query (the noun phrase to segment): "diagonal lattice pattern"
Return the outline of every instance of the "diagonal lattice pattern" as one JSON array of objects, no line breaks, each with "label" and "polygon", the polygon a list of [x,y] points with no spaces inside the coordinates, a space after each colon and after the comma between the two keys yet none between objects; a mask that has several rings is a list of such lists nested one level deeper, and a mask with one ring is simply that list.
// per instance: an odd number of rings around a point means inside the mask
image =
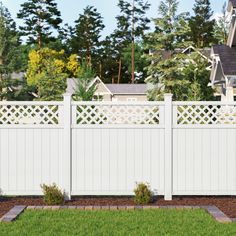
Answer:
[{"label": "diagonal lattice pattern", "polygon": [[59,122],[59,111],[58,106],[50,105],[0,105],[0,125],[17,124],[35,124],[39,125],[58,124]]},{"label": "diagonal lattice pattern", "polygon": [[191,124],[204,124],[208,125],[211,124],[236,124],[236,106],[228,105],[223,106],[219,105],[184,105],[180,106],[177,106],[177,124],[184,124],[182,125]]},{"label": "diagonal lattice pattern", "polygon": [[160,115],[158,106],[132,105],[114,105],[116,106],[108,105],[78,105],[77,108],[77,124],[81,124],[85,125],[92,124],[100,124],[98,125],[107,124],[134,124],[138,125],[143,124],[154,125],[160,123]]}]

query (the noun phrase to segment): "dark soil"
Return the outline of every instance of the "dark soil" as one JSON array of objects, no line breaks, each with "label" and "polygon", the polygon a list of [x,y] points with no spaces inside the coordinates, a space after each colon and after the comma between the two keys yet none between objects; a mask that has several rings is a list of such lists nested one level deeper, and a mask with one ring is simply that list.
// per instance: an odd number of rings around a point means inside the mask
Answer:
[{"label": "dark soil", "polygon": [[[172,201],[166,201],[161,197],[156,198],[152,204],[153,205],[167,206],[170,205],[215,205],[227,215],[232,218],[236,218],[236,197],[188,197],[182,196],[184,197],[174,197]],[[135,205],[132,197],[96,197],[73,197],[71,201],[66,202],[65,205],[93,205],[100,206],[115,205],[119,206],[128,205]],[[10,210],[13,206],[18,205],[45,205],[41,197],[0,197],[0,217]]]}]

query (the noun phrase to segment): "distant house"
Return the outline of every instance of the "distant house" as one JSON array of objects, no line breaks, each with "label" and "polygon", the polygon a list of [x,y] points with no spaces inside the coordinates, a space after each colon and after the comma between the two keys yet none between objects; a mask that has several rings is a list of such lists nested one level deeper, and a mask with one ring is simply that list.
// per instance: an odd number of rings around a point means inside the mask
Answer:
[{"label": "distant house", "polygon": [[232,101],[236,100],[235,98],[236,92],[236,38],[236,0],[229,0],[228,7],[228,11],[230,15],[231,19],[230,29],[227,44],[225,45],[217,45],[213,46],[211,52],[212,63],[211,78],[210,76],[211,83],[210,83],[212,87],[216,88],[222,101]]},{"label": "distant house", "polygon": [[178,48],[173,51],[164,50],[154,51],[150,51],[149,54],[151,55],[156,53],[160,53],[162,57],[163,61],[164,60],[170,59],[173,55],[173,53],[175,54],[184,54],[189,55],[194,52],[199,54],[201,57],[205,59],[210,63],[212,62],[211,55],[211,48],[206,48],[198,49],[193,46],[189,46],[184,49],[182,49]]},{"label": "distant house", "polygon": [[[105,101],[131,101],[129,102],[136,101],[147,101],[147,97],[148,85],[146,84],[107,84],[103,83],[101,79],[97,76],[92,82],[90,86],[96,84],[96,91],[94,95],[94,100]],[[67,80],[67,93],[73,94],[75,93],[76,85],[76,79],[70,78],[68,79]]]}]

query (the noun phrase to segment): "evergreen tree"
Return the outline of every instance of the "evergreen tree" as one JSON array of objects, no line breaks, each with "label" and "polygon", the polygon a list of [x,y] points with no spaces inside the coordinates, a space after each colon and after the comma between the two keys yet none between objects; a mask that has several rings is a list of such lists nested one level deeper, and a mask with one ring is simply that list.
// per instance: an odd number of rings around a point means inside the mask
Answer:
[{"label": "evergreen tree", "polygon": [[96,90],[95,84],[92,85],[91,83],[95,76],[95,75],[91,67],[91,66],[86,63],[83,63],[80,72],[78,73],[78,77],[76,80],[76,88],[75,90],[74,99],[78,101],[92,101],[94,94]]},{"label": "evergreen tree", "polygon": [[227,42],[230,25],[230,21],[229,18],[227,14],[226,2],[225,2],[222,8],[222,14],[216,22],[214,29],[214,36],[217,41],[218,44],[226,44]]},{"label": "evergreen tree", "polygon": [[39,48],[51,41],[56,40],[52,35],[54,29],[58,30],[62,21],[60,12],[57,8],[57,3],[53,0],[28,0],[21,5],[21,9],[16,17],[24,21],[24,26],[20,26],[20,28],[22,35],[27,36],[29,44],[37,44]]},{"label": "evergreen tree", "polygon": [[195,2],[193,10],[195,15],[190,18],[189,23],[191,30],[191,34],[190,32],[191,39],[194,43],[194,45],[198,48],[208,47],[212,44],[217,42],[214,38],[214,28],[215,22],[214,18],[212,21],[213,12],[210,5],[210,0],[195,0]]},{"label": "evergreen tree", "polygon": [[86,60],[86,63],[91,66],[91,65],[96,68],[99,63],[97,59],[98,55],[98,51],[101,45],[100,39],[102,30],[104,29],[103,19],[100,13],[97,12],[97,9],[92,6],[87,6],[84,10],[83,14],[80,14],[78,20],[75,21],[76,24],[74,29],[71,29],[71,34],[73,35],[71,41],[71,46],[72,52],[77,54],[81,57],[81,61]]},{"label": "evergreen tree", "polygon": [[11,64],[14,59],[13,51],[17,49],[20,44],[18,32],[17,32],[15,23],[12,19],[10,14],[7,8],[6,9],[0,1],[0,73],[1,75],[6,74],[14,70],[15,69]]},{"label": "evergreen tree", "polygon": [[[119,0],[118,6],[120,9],[120,15],[116,16],[117,22],[117,28],[112,35],[117,54],[117,58],[119,62],[119,70],[118,81],[120,81],[122,66],[122,51],[129,47],[131,45],[132,49],[131,58],[132,58],[131,62],[132,68],[131,74],[132,74],[131,82],[134,82],[135,64],[135,43],[144,40],[145,31],[149,29],[150,19],[146,15],[147,10],[150,8],[150,4],[144,0]],[[127,67],[125,71],[127,73]]]},{"label": "evergreen tree", "polygon": [[178,15],[177,12],[179,2],[176,0],[166,0],[160,2],[159,9],[159,17],[154,20],[155,24],[155,32],[151,33],[147,35],[147,48],[151,51],[147,57],[149,64],[147,68],[148,72],[148,77],[146,82],[155,84],[155,88],[150,91],[149,96],[149,100],[159,100],[163,99],[163,93],[173,93],[174,99],[183,100],[184,96],[182,89],[186,87],[189,83],[182,75],[181,67],[184,68],[185,54],[177,53],[192,44],[187,35],[190,33],[190,29],[186,20],[188,15],[184,13]]}]

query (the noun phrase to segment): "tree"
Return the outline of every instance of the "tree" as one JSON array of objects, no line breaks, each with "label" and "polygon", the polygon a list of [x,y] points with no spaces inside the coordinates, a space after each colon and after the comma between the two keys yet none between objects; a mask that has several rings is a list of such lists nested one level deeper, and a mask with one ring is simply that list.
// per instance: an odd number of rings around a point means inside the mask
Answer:
[{"label": "tree", "polygon": [[66,78],[73,77],[79,72],[80,66],[77,60],[77,56],[72,54],[68,57],[63,50],[58,52],[58,51],[47,48],[36,50],[32,50],[29,54],[29,60],[28,67],[26,75],[28,85],[35,87],[36,91],[39,100],[59,100],[62,98],[62,94],[65,92],[66,84]]},{"label": "tree", "polygon": [[78,54],[81,58],[81,62],[85,59],[87,64],[91,66],[92,64],[95,68],[96,66],[96,57],[98,53],[98,50],[101,45],[100,41],[101,33],[104,28],[103,19],[100,13],[97,12],[97,9],[92,6],[87,6],[84,10],[83,14],[80,14],[78,20],[75,21],[76,24],[72,34],[73,34],[71,41],[71,44],[72,52]]},{"label": "tree", "polygon": [[93,86],[91,83],[94,78],[95,75],[91,67],[87,63],[83,63],[82,67],[80,71],[76,80],[76,88],[74,96],[74,99],[78,101],[91,101],[93,98],[94,94],[96,90],[95,83]]},{"label": "tree", "polygon": [[30,86],[27,85],[25,78],[21,79],[12,79],[10,75],[6,75],[3,80],[0,80],[0,100],[15,101],[29,101],[33,100],[34,97],[33,96],[34,88]]},{"label": "tree", "polygon": [[57,66],[51,61],[49,61],[43,71],[43,72],[38,75],[38,82],[37,84],[38,96],[37,100],[46,101],[62,100],[63,96],[63,93],[65,93],[67,85],[66,81],[67,77],[67,75],[68,74],[57,71]]},{"label": "tree", "polygon": [[[131,61],[132,68],[131,75],[131,82],[134,83],[135,79],[135,44],[136,40],[139,41],[144,39],[145,31],[149,29],[149,25],[150,21],[146,16],[146,11],[150,8],[150,4],[146,1],[142,0],[119,0],[118,6],[120,9],[120,15],[116,16],[117,22],[117,28],[112,35],[112,37],[114,40],[118,54],[117,56],[119,61],[119,73],[121,70],[122,64],[121,60],[122,56],[121,52],[130,45],[132,46]],[[120,81],[120,72],[117,80]]]},{"label": "tree", "polygon": [[173,99],[182,100],[184,95],[182,89],[189,85],[189,83],[186,79],[182,77],[182,72],[180,68],[183,68],[185,59],[185,54],[177,53],[192,44],[188,37],[190,29],[186,20],[188,15],[184,13],[178,15],[177,12],[179,2],[176,0],[166,0],[160,2],[159,9],[159,17],[154,20],[155,24],[155,31],[147,35],[147,43],[146,47],[151,51],[147,57],[149,64],[147,68],[148,77],[146,81],[155,85],[153,89],[149,93],[149,100],[161,100],[164,93],[173,93]]},{"label": "tree", "polygon": [[37,86],[37,84],[42,76],[41,74],[45,72],[44,71],[48,69],[48,64],[50,64],[50,68],[54,68],[53,69],[56,74],[67,74],[67,77],[74,77],[79,72],[80,68],[80,66],[77,60],[77,56],[73,54],[68,57],[64,52],[63,50],[59,51],[53,50],[48,48],[44,48],[42,49],[36,50],[32,50],[29,54],[29,58],[28,67],[26,75],[28,84],[33,86]]},{"label": "tree", "polygon": [[[140,83],[140,82],[144,82],[144,80],[146,77],[147,76],[145,68],[147,66],[147,62],[143,56],[144,54],[144,48],[142,44],[140,43],[135,43],[134,46],[134,57],[135,75],[136,81]],[[133,50],[133,46],[131,43],[128,47],[123,49],[122,54],[122,59],[123,63],[128,69],[127,73],[128,72],[130,76],[131,75],[133,71],[132,58]]]},{"label": "tree", "polygon": [[218,44],[226,44],[227,42],[230,25],[230,21],[229,18],[227,14],[226,2],[225,2],[222,8],[222,15],[216,21],[216,23],[214,29],[214,36],[217,41]]},{"label": "tree", "polygon": [[60,12],[57,8],[57,3],[53,0],[27,0],[25,3],[21,4],[21,9],[17,15],[18,18],[24,20],[24,26],[19,27],[21,31],[22,35],[27,36],[29,44],[37,44],[39,48],[53,40],[56,40],[52,36],[53,30],[58,30],[62,21]]},{"label": "tree", "polygon": [[0,1],[0,71],[1,75],[6,74],[12,71],[14,71],[15,68],[12,64],[13,61],[15,56],[13,52],[17,50],[20,44],[19,36],[17,31],[15,22],[13,21],[9,12],[7,8],[6,9]]},{"label": "tree", "polygon": [[210,1],[208,0],[195,0],[195,2],[193,10],[195,15],[190,18],[189,23],[191,30],[190,35],[192,40],[197,48],[209,47],[212,44],[217,42],[214,38],[214,29],[215,21],[216,20],[212,19],[213,14],[213,11],[211,10]]}]

